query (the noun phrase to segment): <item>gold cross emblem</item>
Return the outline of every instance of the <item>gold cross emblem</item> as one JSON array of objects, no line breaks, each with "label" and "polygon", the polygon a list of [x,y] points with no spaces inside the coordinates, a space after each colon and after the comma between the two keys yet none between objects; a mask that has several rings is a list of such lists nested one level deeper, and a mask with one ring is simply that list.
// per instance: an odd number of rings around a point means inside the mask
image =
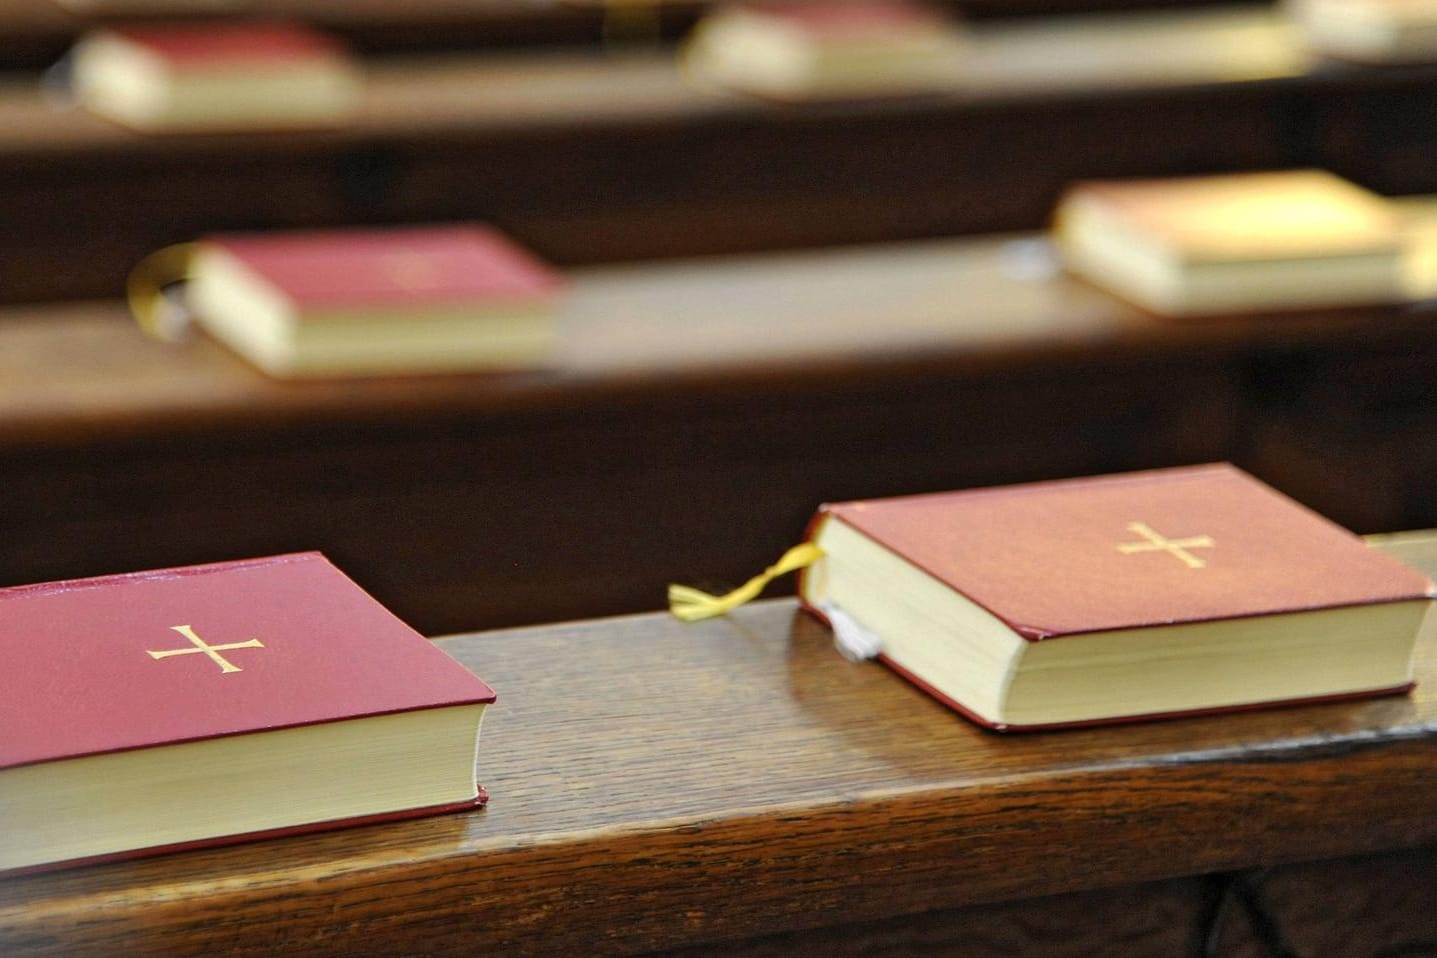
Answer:
[{"label": "gold cross emblem", "polygon": [[193,644],[194,648],[183,648],[157,651],[147,650],[149,655],[155,660],[177,655],[200,653],[205,654],[220,667],[222,673],[238,672],[243,670],[219,654],[220,651],[244,648],[263,648],[263,644],[257,639],[251,639],[244,642],[215,645],[210,645],[195,634],[190,625],[178,625],[170,628],[185,637]]},{"label": "gold cross emblem", "polygon": [[1204,535],[1179,539],[1169,539],[1142,522],[1133,522],[1126,525],[1128,530],[1142,537],[1146,541],[1122,543],[1117,546],[1118,551],[1127,554],[1155,551],[1165,551],[1181,561],[1190,568],[1205,568],[1205,561],[1186,550],[1198,548],[1212,548],[1216,545],[1210,536]]}]

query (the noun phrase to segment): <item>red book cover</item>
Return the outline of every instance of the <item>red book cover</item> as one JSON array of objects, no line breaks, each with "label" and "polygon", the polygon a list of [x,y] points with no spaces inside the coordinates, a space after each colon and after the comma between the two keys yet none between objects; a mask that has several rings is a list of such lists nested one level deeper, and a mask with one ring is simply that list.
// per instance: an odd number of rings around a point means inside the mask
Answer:
[{"label": "red book cover", "polygon": [[390,305],[497,304],[543,303],[551,300],[563,284],[560,275],[494,228],[477,225],[302,232],[273,235],[217,235],[204,238],[204,244],[222,249],[286,295],[302,309],[319,310]]},{"label": "red book cover", "polygon": [[[827,505],[814,517],[810,539],[825,520],[846,523],[983,608],[1029,642],[1059,641],[1085,634],[1429,598],[1433,584],[1421,573],[1366,545],[1362,540],[1232,466],[1221,464]],[[947,698],[943,700],[983,724],[990,724]],[[934,693],[919,677],[904,672],[908,678]]]},{"label": "red book cover", "polygon": [[870,35],[918,29],[945,29],[952,21],[937,8],[907,0],[837,0],[837,2],[778,2],[745,4],[743,10],[793,26],[821,39],[859,38]]},{"label": "red book cover", "polygon": [[346,57],[349,49],[339,40],[306,26],[286,23],[232,23],[204,22],[200,23],[141,25],[112,28],[107,32],[119,39],[139,47],[176,68],[281,66],[316,59]]},{"label": "red book cover", "polygon": [[[1091,632],[1421,598],[1433,594],[1425,575],[1371,548],[1354,535],[1230,465],[1211,465],[827,505],[819,513],[853,526],[991,612],[1025,638],[1036,641]],[[1189,574],[1198,562],[1203,574]]]},{"label": "red book cover", "polygon": [[[0,590],[0,670],[7,692],[0,700],[0,768],[98,753],[430,707],[494,700],[487,685],[388,611],[316,552],[12,588]],[[205,654],[180,626],[213,647],[255,641],[256,645]],[[237,671],[223,674],[222,659]]]},{"label": "red book cover", "polygon": [[1097,203],[1142,235],[1189,261],[1276,260],[1394,250],[1403,244],[1401,218],[1386,199],[1324,170],[1296,170],[1139,180],[1083,181],[1072,186],[1066,196]]},{"label": "red book cover", "polygon": [[[484,682],[385,609],[317,552],[0,589],[0,730],[0,775],[54,762],[361,718],[492,702],[495,694]],[[483,803],[481,791],[445,808]],[[426,809],[385,809],[380,817],[397,817]],[[297,828],[331,827],[310,821]]]}]

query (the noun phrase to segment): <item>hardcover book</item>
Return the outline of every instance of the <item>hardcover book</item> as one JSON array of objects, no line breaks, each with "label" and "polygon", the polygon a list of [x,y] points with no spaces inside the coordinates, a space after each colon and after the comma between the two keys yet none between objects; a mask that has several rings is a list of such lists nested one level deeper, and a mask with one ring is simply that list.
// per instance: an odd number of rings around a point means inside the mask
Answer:
[{"label": "hardcover book", "polygon": [[273,376],[306,376],[437,372],[536,365],[546,358],[554,342],[554,311],[563,282],[553,270],[495,229],[478,225],[211,236],[198,243],[186,295],[196,321],[223,342]]},{"label": "hardcover book", "polygon": [[682,62],[689,76],[696,81],[778,99],[819,99],[921,94],[953,86],[963,62],[964,35],[958,24],[941,9],[909,0],[840,0],[826,3],[758,2],[726,6],[702,20],[683,47]]},{"label": "hardcover book", "polygon": [[1080,275],[1149,310],[1176,316],[1397,302],[1407,298],[1403,273],[1404,242],[1400,217],[1387,200],[1319,169],[1172,179],[1078,183],[1064,195],[1055,214],[1054,239],[1067,266]]},{"label": "hardcover book", "polygon": [[869,644],[895,670],[983,726],[1011,729],[1098,723],[1309,700],[1399,693],[1411,685],[1413,648],[1434,590],[1427,578],[1231,466],[1217,465],[822,506],[814,521],[810,537],[824,555],[804,572],[799,593],[806,607],[831,623],[849,645]]},{"label": "hardcover book", "polygon": [[1417,63],[1437,60],[1437,2],[1433,0],[1290,0],[1286,7],[1310,46],[1319,53],[1336,58],[1368,63]]},{"label": "hardcover book", "polygon": [[474,770],[480,718],[494,694],[485,683],[387,611],[317,552],[0,589],[0,822],[0,871],[35,869],[467,808],[484,802]]},{"label": "hardcover book", "polygon": [[82,39],[73,52],[72,81],[76,98],[85,107],[116,122],[145,131],[210,132],[326,126],[347,122],[362,106],[363,78],[359,67],[342,43],[309,27],[290,24],[234,22],[201,22],[184,24],[160,24],[104,29]]}]

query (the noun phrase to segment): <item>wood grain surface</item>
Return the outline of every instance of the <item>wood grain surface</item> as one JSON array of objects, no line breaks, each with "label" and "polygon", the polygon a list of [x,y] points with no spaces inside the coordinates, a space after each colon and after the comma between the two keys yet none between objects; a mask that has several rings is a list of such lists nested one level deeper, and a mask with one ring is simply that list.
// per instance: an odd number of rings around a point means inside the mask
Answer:
[{"label": "wood grain surface", "polygon": [[1287,946],[1289,958],[1366,958],[1429,955],[1437,941],[1437,919],[1429,905],[1437,889],[1437,848],[1427,848],[1163,881],[881,919],[664,951],[670,958],[708,958],[736,954],[753,958],[844,955],[937,955],[961,958],[1094,958],[1119,955],[1128,958],[1207,958],[1268,958],[1275,953],[1233,892],[1240,884],[1250,888],[1270,925]]},{"label": "wood grain surface", "polygon": [[[494,684],[501,699],[486,722],[479,769],[494,798],[487,810],[0,882],[0,949],[34,954],[346,952],[420,954],[481,949],[519,953],[631,952],[719,943],[948,909],[1155,882],[1155,912],[1188,929],[1181,876],[1417,849],[1437,839],[1437,800],[1429,786],[1437,742],[1437,648],[1431,633],[1418,645],[1418,690],[1404,697],[1061,733],[1001,736],[972,727],[876,664],[850,665],[835,654],[826,631],[785,600],[750,606],[723,620],[688,626],[660,614],[451,638],[443,647]],[[1427,543],[1400,549],[1432,571],[1437,555]],[[1277,908],[1307,907],[1281,892]]]},{"label": "wood grain surface", "polygon": [[[1301,958],[1389,956],[1393,958],[1426,958],[1437,951],[1437,913],[1430,907],[1437,894],[1437,849],[1431,846],[1404,852],[1354,858],[1339,863],[1311,862],[1255,871],[1247,879],[1259,903],[1287,943],[1291,954]],[[1273,953],[1240,910],[1231,909],[1216,938],[1223,958],[1263,958]]]}]

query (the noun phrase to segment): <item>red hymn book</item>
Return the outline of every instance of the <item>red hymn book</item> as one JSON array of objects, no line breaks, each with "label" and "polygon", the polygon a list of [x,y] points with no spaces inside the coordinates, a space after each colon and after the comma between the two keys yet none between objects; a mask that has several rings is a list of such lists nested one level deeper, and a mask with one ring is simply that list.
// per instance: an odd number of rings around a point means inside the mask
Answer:
[{"label": "red hymn book", "polygon": [[476,302],[520,304],[549,300],[564,283],[555,272],[494,227],[478,224],[363,230],[349,229],[267,234],[215,234],[204,238],[205,246],[225,253],[278,289],[302,311],[311,311],[421,303],[450,304]]},{"label": "red hymn book", "polygon": [[1086,724],[1318,699],[1399,693],[1411,686],[1411,655],[1434,588],[1426,577],[1231,466],[1217,465],[823,506],[809,534],[825,555],[805,572],[799,591],[808,608],[834,625],[841,644],[872,649],[895,670],[977,722],[997,729]]},{"label": "red hymn book", "polygon": [[495,695],[484,682],[396,618],[317,552],[0,589],[0,729],[0,871],[29,869],[467,808],[486,800],[474,778],[480,717]]},{"label": "red hymn book", "polygon": [[363,105],[364,71],[342,42],[302,24],[231,21],[202,21],[193,23],[163,23],[96,30],[81,40],[72,54],[73,87],[78,101],[91,110],[121,124],[148,132],[225,132],[331,126],[351,120]]},{"label": "red hymn book", "polygon": [[286,63],[321,56],[343,55],[347,50],[341,43],[325,35],[309,29],[287,24],[221,24],[202,22],[189,24],[168,24],[157,26],[133,26],[115,30],[118,35],[144,48],[165,61],[176,66],[193,65],[212,66],[235,62],[251,65],[265,62]]},{"label": "red hymn book", "polygon": [[276,376],[312,376],[390,373],[425,373],[541,365],[555,343],[555,308],[565,280],[550,267],[495,228],[481,224],[210,235],[198,242],[186,295],[198,323],[262,369]]}]

